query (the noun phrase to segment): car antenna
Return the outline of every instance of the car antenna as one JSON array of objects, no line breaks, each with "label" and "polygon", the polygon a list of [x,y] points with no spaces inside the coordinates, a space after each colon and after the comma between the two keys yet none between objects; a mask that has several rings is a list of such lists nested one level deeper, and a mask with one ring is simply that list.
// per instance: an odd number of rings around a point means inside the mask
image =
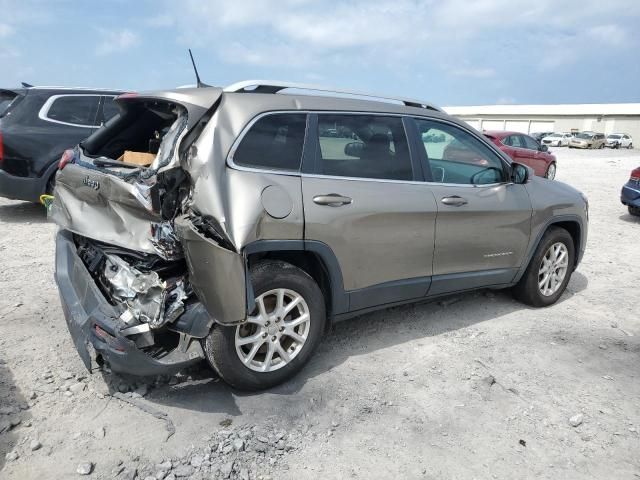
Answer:
[{"label": "car antenna", "polygon": [[200,88],[204,87],[208,87],[211,85],[208,85],[202,82],[199,75],[192,53],[191,49],[188,49],[188,50],[191,60],[195,74],[197,82],[197,87]]}]

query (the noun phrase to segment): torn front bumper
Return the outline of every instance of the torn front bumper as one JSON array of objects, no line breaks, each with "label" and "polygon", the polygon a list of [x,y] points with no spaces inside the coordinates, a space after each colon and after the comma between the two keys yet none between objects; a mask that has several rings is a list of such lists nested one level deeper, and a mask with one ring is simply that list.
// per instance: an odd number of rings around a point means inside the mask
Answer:
[{"label": "torn front bumper", "polygon": [[181,334],[182,341],[174,350],[160,358],[155,358],[138,348],[133,341],[120,333],[122,327],[118,311],[104,297],[78,255],[70,231],[60,230],[56,237],[56,260],[55,279],[58,286],[61,302],[68,328],[78,352],[86,367],[92,372],[100,368],[105,362],[113,371],[140,376],[148,376],[173,373],[204,358],[202,347],[197,339]]}]

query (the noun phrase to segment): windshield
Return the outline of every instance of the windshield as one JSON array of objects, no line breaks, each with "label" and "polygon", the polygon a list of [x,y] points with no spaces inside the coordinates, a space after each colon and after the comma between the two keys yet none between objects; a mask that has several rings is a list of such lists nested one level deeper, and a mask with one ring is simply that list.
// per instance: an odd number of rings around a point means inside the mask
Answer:
[{"label": "windshield", "polygon": [[593,134],[585,133],[581,133],[577,135],[577,138],[586,139],[591,139],[593,136]]},{"label": "windshield", "polygon": [[621,137],[621,135],[613,134],[606,137],[609,139],[620,139]]},{"label": "windshield", "polygon": [[8,111],[10,106],[18,96],[15,92],[0,92],[0,117],[4,116]]},{"label": "windshield", "polygon": [[554,138],[558,137],[562,137],[562,135],[557,133],[555,133],[548,136],[550,137],[554,137]]}]

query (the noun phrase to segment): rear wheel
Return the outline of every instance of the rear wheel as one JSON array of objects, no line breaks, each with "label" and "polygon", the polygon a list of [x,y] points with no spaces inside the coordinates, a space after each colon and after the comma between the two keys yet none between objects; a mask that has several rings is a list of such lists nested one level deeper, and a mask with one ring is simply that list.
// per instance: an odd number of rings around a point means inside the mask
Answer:
[{"label": "rear wheel", "polygon": [[556,165],[555,163],[551,163],[547,168],[547,170],[545,174],[545,178],[552,180],[555,178],[556,172]]},{"label": "rear wheel", "polygon": [[315,281],[304,271],[288,263],[280,261],[265,261],[251,269],[251,278],[256,299],[255,309],[242,324],[235,326],[215,326],[203,343],[207,359],[222,379],[234,387],[245,390],[257,390],[272,387],[290,378],[304,366],[320,342],[326,323],[325,305],[322,293]]},{"label": "rear wheel", "polygon": [[558,300],[566,288],[571,276],[575,255],[575,251],[572,237],[565,229],[557,227],[551,227],[543,236],[523,276],[513,290],[514,297],[525,304],[535,307],[543,307],[551,305]]}]

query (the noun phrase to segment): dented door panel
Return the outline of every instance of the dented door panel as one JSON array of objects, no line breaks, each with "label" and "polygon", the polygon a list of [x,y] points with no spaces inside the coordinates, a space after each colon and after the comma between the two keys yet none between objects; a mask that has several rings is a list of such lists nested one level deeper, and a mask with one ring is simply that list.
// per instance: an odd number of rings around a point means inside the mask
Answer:
[{"label": "dented door panel", "polygon": [[178,217],[175,222],[178,237],[181,239],[189,272],[191,286],[211,317],[219,323],[226,324],[238,323],[245,320],[247,311],[245,262],[242,255],[219,245],[215,240],[208,238],[196,229],[192,222],[187,217]]}]

